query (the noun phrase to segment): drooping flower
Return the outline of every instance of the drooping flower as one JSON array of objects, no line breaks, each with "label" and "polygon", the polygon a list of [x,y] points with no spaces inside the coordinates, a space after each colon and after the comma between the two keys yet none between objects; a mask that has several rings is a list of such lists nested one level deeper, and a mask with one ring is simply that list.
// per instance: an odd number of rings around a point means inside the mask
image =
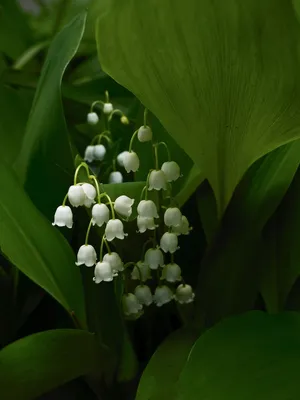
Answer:
[{"label": "drooping flower", "polygon": [[178,207],[170,207],[168,208],[167,208],[164,214],[164,222],[166,226],[171,227],[176,227],[180,225],[182,221],[182,214]]},{"label": "drooping flower", "polygon": [[85,198],[84,205],[87,207],[91,207],[95,202],[94,200],[96,196],[96,190],[94,186],[88,183],[85,183],[81,185],[86,197]]},{"label": "drooping flower", "polygon": [[105,223],[107,223],[109,220],[110,213],[109,209],[105,204],[101,203],[102,204],[95,204],[92,209],[92,224],[95,225],[95,224],[100,227]]},{"label": "drooping flower", "polygon": [[145,285],[141,284],[143,285],[138,285],[135,289],[134,293],[138,300],[140,304],[148,306],[153,303],[153,297],[150,289],[149,286]]},{"label": "drooping flower", "polygon": [[153,298],[154,301],[157,306],[160,307],[165,304],[171,302],[174,297],[173,293],[170,288],[164,285],[160,286],[158,286],[155,291]]},{"label": "drooping flower", "polygon": [[56,225],[60,227],[67,226],[65,227],[72,228],[73,224],[73,216],[71,208],[68,206],[62,205],[57,208],[54,217],[54,221],[52,224],[53,226]]},{"label": "drooping flower", "polygon": [[164,265],[164,257],[162,251],[158,248],[151,248],[147,250],[145,254],[145,262],[148,266],[149,264],[150,269],[156,270],[159,267],[163,267]]},{"label": "drooping flower", "polygon": [[129,153],[128,151],[125,151],[121,152],[119,155],[118,153],[117,159],[117,163],[122,167],[124,167],[124,157],[126,154],[130,154]]},{"label": "drooping flower", "polygon": [[80,185],[71,185],[68,191],[68,197],[69,201],[72,206],[76,207],[84,205],[84,204],[86,197],[86,196],[83,189]]},{"label": "drooping flower", "polygon": [[91,112],[87,114],[87,123],[90,125],[95,125],[97,124],[99,120],[98,116],[95,112]]},{"label": "drooping flower", "polygon": [[113,107],[112,103],[104,103],[103,108],[103,113],[105,114],[109,114],[113,111]]},{"label": "drooping flower", "polygon": [[116,273],[124,270],[124,266],[122,261],[119,255],[115,252],[111,252],[104,255],[103,260],[104,261],[108,262],[111,265],[113,272],[117,272]]},{"label": "drooping flower", "polygon": [[181,219],[181,221],[180,225],[172,228],[172,231],[178,235],[189,235],[192,228],[189,226],[189,222],[187,218],[183,215]]},{"label": "drooping flower", "polygon": [[94,146],[90,145],[86,147],[84,156],[84,160],[90,163],[94,161]]},{"label": "drooping flower", "polygon": [[116,275],[112,269],[112,268],[109,262],[105,261],[101,262],[98,262],[95,267],[94,272],[94,276],[93,281],[97,284],[101,283],[103,281],[107,282],[111,282]]},{"label": "drooping flower", "polygon": [[158,211],[157,213],[157,208],[155,204],[152,200],[141,200],[138,205],[137,210],[138,214],[142,217],[151,218],[159,218]]},{"label": "drooping flower", "polygon": [[149,185],[148,189],[149,191],[154,190],[166,190],[167,188],[167,181],[166,176],[162,170],[153,170],[150,172],[149,181]]},{"label": "drooping flower", "polygon": [[136,172],[139,168],[140,163],[138,155],[134,152],[133,151],[129,152],[125,152],[125,153],[123,156],[123,163],[124,167],[128,174],[131,171]]},{"label": "drooping flower", "polygon": [[141,234],[142,233],[146,232],[147,228],[149,230],[153,230],[157,228],[159,226],[155,224],[154,219],[155,218],[141,217],[139,214],[137,217],[137,222],[138,230]]},{"label": "drooping flower", "polygon": [[116,199],[114,203],[114,207],[115,211],[124,217],[130,217],[132,213],[132,205],[133,205],[135,200],[130,198],[129,197],[125,195],[121,195]]},{"label": "drooping flower", "polygon": [[177,288],[175,294],[175,300],[181,304],[193,302],[195,295],[191,286],[186,284],[180,284]]},{"label": "drooping flower", "polygon": [[151,273],[150,269],[148,265],[141,261],[139,261],[134,267],[131,274],[131,278],[134,280],[140,280],[143,282],[144,282],[151,278]]},{"label": "drooping flower", "polygon": [[122,306],[124,314],[127,316],[138,314],[142,309],[143,307],[139,302],[136,296],[132,293],[127,293],[122,296]]},{"label": "drooping flower", "polygon": [[172,161],[167,161],[169,162],[164,162],[161,168],[162,171],[164,172],[168,182],[176,181],[180,176],[180,168],[178,164],[176,162]]},{"label": "drooping flower", "polygon": [[122,240],[123,238],[128,235],[124,233],[124,229],[122,221],[118,219],[110,219],[107,223],[105,230],[105,235],[107,240],[110,241],[115,240],[113,239],[117,238]]},{"label": "drooping flower", "polygon": [[109,174],[108,182],[111,184],[122,183],[123,181],[123,174],[122,176],[121,172],[117,171],[114,171]]},{"label": "drooping flower", "polygon": [[181,269],[178,264],[174,263],[169,263],[171,264],[168,264],[164,267],[162,275],[162,279],[164,279],[169,282],[172,282],[181,281]]},{"label": "drooping flower", "polygon": [[138,139],[140,142],[144,142],[151,141],[152,139],[152,131],[150,127],[148,126],[142,126],[138,129],[138,133],[137,135]]},{"label": "drooping flower", "polygon": [[129,125],[129,120],[126,115],[122,115],[120,119],[121,123],[125,125]]},{"label": "drooping flower", "polygon": [[179,248],[178,245],[178,239],[176,234],[175,233],[165,232],[161,238],[160,242],[160,246],[163,251],[167,253],[168,252],[173,253]]},{"label": "drooping flower", "polygon": [[106,149],[103,144],[98,144],[94,146],[94,154],[93,152],[94,158],[95,160],[102,161],[104,158],[106,153]]},{"label": "drooping flower", "polygon": [[82,245],[79,249],[77,256],[77,262],[75,263],[77,266],[85,264],[87,267],[93,267],[91,266],[95,265],[97,258],[96,252],[93,246],[91,245]]}]

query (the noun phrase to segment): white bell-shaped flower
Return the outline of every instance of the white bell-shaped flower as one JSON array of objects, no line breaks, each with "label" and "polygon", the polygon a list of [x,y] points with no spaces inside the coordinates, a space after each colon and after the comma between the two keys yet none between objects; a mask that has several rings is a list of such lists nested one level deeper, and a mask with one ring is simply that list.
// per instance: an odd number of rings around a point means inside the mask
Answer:
[{"label": "white bell-shaped flower", "polygon": [[88,183],[85,183],[81,185],[86,197],[84,203],[85,206],[87,207],[91,207],[95,202],[94,200],[96,196],[96,190],[94,186]]},{"label": "white bell-shaped flower", "polygon": [[143,233],[146,232],[147,228],[149,230],[153,230],[157,228],[159,226],[155,224],[154,219],[155,218],[142,217],[138,215],[137,218],[137,224],[139,233]]},{"label": "white bell-shaped flower", "polygon": [[178,164],[176,162],[172,161],[167,161],[169,162],[164,162],[161,168],[162,171],[164,172],[168,182],[176,181],[180,176],[180,168]]},{"label": "white bell-shaped flower", "polygon": [[117,213],[124,217],[130,217],[132,213],[132,205],[133,205],[135,200],[130,198],[129,197],[125,195],[121,195],[115,200],[114,204],[114,208]]},{"label": "white bell-shaped flower", "polygon": [[138,314],[142,309],[143,307],[139,302],[136,296],[132,293],[127,293],[122,296],[122,306],[124,314],[127,316]]},{"label": "white bell-shaped flower", "polygon": [[92,209],[92,224],[100,227],[105,223],[106,223],[109,221],[110,213],[109,209],[105,204],[101,203],[102,204],[95,204]]},{"label": "white bell-shaped flower", "polygon": [[167,180],[165,175],[163,171],[161,170],[153,170],[150,172],[149,181],[149,185],[148,189],[149,191],[154,190],[166,190],[167,188]]},{"label": "white bell-shaped flower", "polygon": [[175,294],[175,300],[181,304],[193,302],[195,295],[191,286],[186,284],[180,284],[177,288]]},{"label": "white bell-shaped flower", "polygon": [[109,114],[113,111],[113,107],[112,103],[104,103],[103,108],[103,113],[105,114]]},{"label": "white bell-shaped flower", "polygon": [[165,253],[170,252],[171,254],[174,253],[178,248],[179,250],[178,243],[178,238],[176,234],[174,233],[166,232],[166,234],[165,232],[161,238],[160,243],[161,250],[162,249]]},{"label": "white bell-shaped flower", "polygon": [[128,234],[124,233],[124,229],[122,221],[118,219],[112,219],[108,221],[105,230],[105,235],[107,240],[110,241],[115,240],[113,239],[117,238],[122,240]]},{"label": "white bell-shaped flower", "polygon": [[124,167],[124,157],[126,154],[130,154],[129,153],[128,151],[125,151],[121,152],[119,155],[118,153],[117,159],[117,163],[122,167]]},{"label": "white bell-shaped flower", "polygon": [[139,285],[135,288],[134,293],[138,300],[140,304],[148,306],[153,303],[153,297],[150,289],[149,286],[145,285]]},{"label": "white bell-shaped flower", "polygon": [[138,133],[137,135],[138,139],[140,142],[144,142],[151,141],[152,139],[152,131],[150,127],[148,126],[142,126],[138,129]]},{"label": "white bell-shaped flower", "polygon": [[183,215],[181,219],[181,221],[180,225],[172,228],[172,231],[178,235],[189,235],[190,232],[192,228],[189,226],[189,222],[187,218]]},{"label": "white bell-shaped flower", "polygon": [[147,250],[145,254],[145,262],[148,266],[149,264],[150,269],[156,270],[159,267],[163,267],[164,265],[164,257],[162,251],[158,248],[151,248]]},{"label": "white bell-shaped flower", "polygon": [[104,261],[108,262],[111,266],[113,271],[116,272],[122,271],[124,270],[124,266],[122,261],[119,255],[115,252],[111,252],[110,254],[108,253],[104,255],[103,260]]},{"label": "white bell-shaped flower", "polygon": [[56,225],[60,227],[67,226],[65,227],[72,228],[73,224],[73,216],[71,208],[68,206],[66,206],[62,205],[57,208],[54,217],[54,221],[52,224],[53,226]]},{"label": "white bell-shaped flower", "polygon": [[171,264],[168,264],[164,267],[162,275],[162,279],[164,279],[169,282],[173,282],[180,281],[182,280],[181,273],[181,269],[178,264],[174,263],[169,263]]},{"label": "white bell-shaped flower", "polygon": [[109,262],[105,261],[101,262],[98,262],[95,267],[94,272],[94,276],[93,281],[97,284],[101,283],[103,281],[107,282],[111,282],[116,275],[113,270]]},{"label": "white bell-shaped flower", "polygon": [[94,159],[100,161],[102,161],[104,158],[106,153],[106,149],[103,144],[98,144],[94,146]]},{"label": "white bell-shaped flower", "polygon": [[132,152],[126,152],[123,156],[123,163],[124,167],[128,174],[131,171],[135,172],[139,169],[140,163],[140,161],[138,156],[135,152],[131,151]]},{"label": "white bell-shaped flower", "polygon": [[68,191],[68,199],[72,206],[76,207],[84,205],[84,204],[86,197],[86,196],[82,187],[83,186],[77,185],[71,185]]},{"label": "white bell-shaped flower", "polygon": [[182,221],[182,214],[178,207],[170,207],[168,208],[167,208],[164,214],[164,222],[166,226],[171,227],[175,227],[180,225]]},{"label": "white bell-shaped flower", "polygon": [[114,171],[109,174],[108,182],[111,184],[122,183],[123,181],[123,174],[122,176],[121,172],[117,171]]},{"label": "white bell-shaped flower", "polygon": [[173,293],[170,288],[164,285],[160,286],[158,286],[155,291],[153,298],[154,301],[157,306],[160,307],[165,304],[170,302],[174,297]]},{"label": "white bell-shaped flower", "polygon": [[141,261],[139,261],[134,267],[131,274],[131,279],[136,280],[140,280],[143,282],[144,282],[151,278],[151,272],[149,266],[145,263]]},{"label": "white bell-shaped flower", "polygon": [[87,267],[91,267],[94,265],[95,265],[97,258],[96,252],[93,246],[91,245],[82,245],[79,249],[77,256],[77,262],[75,263],[77,266],[85,264]]},{"label": "white bell-shaped flower", "polygon": [[137,211],[138,213],[141,217],[152,218],[159,218],[158,211],[157,213],[157,208],[155,204],[152,200],[141,200],[138,205],[137,207]]},{"label": "white bell-shaped flower", "polygon": [[90,145],[86,147],[84,156],[84,160],[90,163],[94,161],[94,146],[92,145]]},{"label": "white bell-shaped flower", "polygon": [[90,125],[96,125],[98,123],[99,119],[98,115],[94,112],[91,112],[87,114],[87,123]]}]

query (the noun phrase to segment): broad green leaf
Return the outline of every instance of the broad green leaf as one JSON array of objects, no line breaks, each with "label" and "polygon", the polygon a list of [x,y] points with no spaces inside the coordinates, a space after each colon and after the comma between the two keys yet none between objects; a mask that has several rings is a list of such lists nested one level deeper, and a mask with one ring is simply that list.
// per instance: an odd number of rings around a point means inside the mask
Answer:
[{"label": "broad green leaf", "polygon": [[180,400],[202,399],[213,400],[263,400],[267,399],[280,400],[286,399],[295,400],[299,399],[300,386],[298,378],[298,372],[300,365],[300,314],[290,312],[274,315],[255,311],[225,320],[203,334],[194,345],[184,368],[180,376],[177,394],[173,399]]},{"label": "broad green leaf", "polygon": [[193,165],[188,174],[181,189],[177,195],[176,196],[176,200],[180,207],[181,206],[185,203],[196,190],[204,180],[205,179],[203,175],[199,169],[196,165]]},{"label": "broad green leaf", "polygon": [[61,97],[61,82],[64,72],[79,46],[83,33],[86,15],[82,13],[69,23],[54,39],[51,45],[43,68],[27,125],[20,155],[15,167],[27,191],[34,202],[50,219],[57,205],[61,203],[72,177],[73,168],[70,144],[63,111]]},{"label": "broad green leaf", "polygon": [[218,233],[210,244],[208,251],[202,262],[197,291],[198,295],[196,299],[199,318],[203,318],[202,322],[209,326],[227,315],[252,309],[259,289],[260,271],[261,266],[259,261],[264,257],[261,248],[261,234],[263,228],[278,206],[290,185],[299,165],[300,141],[298,140],[290,144],[281,147],[256,162],[249,170],[236,190]]},{"label": "broad green leaf", "polygon": [[15,60],[18,57],[31,45],[32,41],[32,34],[26,20],[26,16],[20,7],[17,0],[0,0],[0,52],[4,53],[9,57]]},{"label": "broad green leaf", "polygon": [[225,2],[206,0],[150,0],[107,0],[99,11],[100,15],[97,28],[98,51],[102,68],[117,81],[134,93],[158,118],[166,129],[200,168],[212,187],[216,196],[219,213],[223,213],[237,184],[253,162],[277,147],[299,137],[300,111],[298,50],[300,37],[300,29],[291,0],[229,0]]},{"label": "broad green leaf", "polygon": [[67,382],[80,376],[95,372],[99,374],[101,364],[103,361],[101,352],[96,342],[95,335],[82,330],[71,330],[60,329],[56,330],[51,330],[31,335],[16,341],[4,348],[0,353],[0,397],[9,400],[31,400]]},{"label": "broad green leaf", "polygon": [[7,258],[25,274],[49,293],[70,313],[74,313],[81,325],[85,327],[85,307],[79,269],[75,265],[74,253],[69,245],[57,228],[52,226],[40,213],[33,204],[8,166],[0,163],[0,180],[5,190],[2,191],[0,201],[0,248]]},{"label": "broad green leaf", "polygon": [[144,371],[140,381],[137,393],[136,400],[172,400],[176,398],[177,388],[177,383],[182,370],[188,358],[191,349],[198,336],[195,332],[187,330],[181,329],[169,335],[159,348],[155,352]]}]

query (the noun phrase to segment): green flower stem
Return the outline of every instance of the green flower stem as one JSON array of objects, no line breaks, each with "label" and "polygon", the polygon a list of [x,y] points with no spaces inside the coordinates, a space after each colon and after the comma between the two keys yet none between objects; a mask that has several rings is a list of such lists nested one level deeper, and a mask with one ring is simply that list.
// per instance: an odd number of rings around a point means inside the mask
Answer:
[{"label": "green flower stem", "polygon": [[145,200],[149,199],[148,198],[148,193],[149,183],[150,175],[153,170],[151,169],[148,174],[147,176],[146,183],[146,189]]},{"label": "green flower stem", "polygon": [[101,104],[103,107],[104,103],[104,102],[100,100],[97,100],[93,102],[90,109],[90,112],[93,112],[94,107],[98,104]]},{"label": "green flower stem", "polygon": [[109,93],[106,89],[105,94],[105,102],[108,103],[110,102],[109,95]]},{"label": "green flower stem", "polygon": [[100,192],[99,184],[97,178],[93,175],[89,175],[89,179],[93,181],[96,187],[97,195],[97,199],[99,204],[101,203],[101,199]]},{"label": "green flower stem", "polygon": [[145,128],[147,125],[147,118],[148,110],[146,107],[144,110],[144,122],[143,123]]},{"label": "green flower stem", "polygon": [[160,142],[156,145],[159,146],[164,146],[167,152],[168,160],[169,161],[171,161],[172,160],[170,151],[168,145],[164,142]]},{"label": "green flower stem", "polygon": [[112,118],[114,114],[120,114],[122,117],[124,114],[121,110],[117,109],[116,109],[114,110],[113,110],[109,116],[108,120],[111,121]]},{"label": "green flower stem", "polygon": [[88,165],[84,162],[82,162],[76,169],[74,177],[74,185],[77,185],[77,181],[78,175],[79,172],[81,167],[85,168],[86,171],[88,176],[89,176],[89,172],[90,173]]},{"label": "green flower stem", "polygon": [[92,223],[92,219],[91,219],[89,224],[88,227],[85,239],[85,245],[88,245],[88,241],[89,235],[91,229]]},{"label": "green flower stem", "polygon": [[68,198],[68,194],[66,194],[63,201],[62,206],[65,206],[66,202]]},{"label": "green flower stem", "polygon": [[133,134],[130,141],[129,148],[129,152],[133,151],[132,150],[132,148],[133,142],[138,132],[138,130],[136,130]]},{"label": "green flower stem", "polygon": [[153,147],[154,145],[154,149],[155,165],[155,169],[158,170],[159,170],[159,166],[158,151],[158,144],[154,144]]},{"label": "green flower stem", "polygon": [[144,260],[144,256],[146,251],[146,249],[148,245],[148,244],[152,243],[154,249],[155,247],[155,242],[154,238],[150,238],[143,244],[141,256],[141,260]]},{"label": "green flower stem", "polygon": [[99,257],[101,263],[103,259],[103,247],[106,240],[105,238],[105,234],[104,236],[103,234],[100,247],[100,252]]},{"label": "green flower stem", "polygon": [[111,250],[107,240],[106,241],[106,237],[104,240],[108,253],[111,254]]},{"label": "green flower stem", "polygon": [[111,219],[115,219],[115,213],[112,200],[111,199],[109,195],[105,192],[106,193],[102,193],[100,197],[101,199],[101,197],[105,197],[107,198],[111,209],[112,216],[113,218]]},{"label": "green flower stem", "polygon": [[[147,186],[144,186],[141,192],[140,199],[141,202],[143,199],[144,194],[147,189]],[[147,196],[147,191],[146,193],[145,200]]]},{"label": "green flower stem", "polygon": [[[95,142],[99,142],[97,143],[100,144],[102,137],[106,139],[110,144],[111,142],[111,140],[109,136],[107,136],[112,134],[111,133],[109,130],[104,130],[104,131],[99,134],[98,134],[92,139],[91,144],[92,146]],[[107,133],[108,135],[106,135]]]}]

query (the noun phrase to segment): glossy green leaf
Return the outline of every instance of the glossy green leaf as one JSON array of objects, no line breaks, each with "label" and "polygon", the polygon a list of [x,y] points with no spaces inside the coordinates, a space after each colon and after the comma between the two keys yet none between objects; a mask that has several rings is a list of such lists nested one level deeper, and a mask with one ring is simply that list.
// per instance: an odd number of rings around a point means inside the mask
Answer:
[{"label": "glossy green leaf", "polygon": [[57,205],[61,203],[69,184],[72,180],[73,164],[70,144],[63,111],[61,97],[61,82],[64,72],[79,46],[83,33],[86,15],[82,13],[69,23],[54,39],[51,45],[43,68],[27,125],[20,155],[15,166],[15,169],[23,182],[27,191],[34,202],[50,219]]},{"label": "glossy green leaf", "polygon": [[180,207],[181,206],[190,198],[190,197],[196,190],[204,180],[205,179],[203,175],[199,169],[196,165],[193,165],[189,172],[187,177],[184,179],[184,183],[181,188],[179,192],[176,196],[176,200]]},{"label": "glossy green leaf", "polygon": [[185,2],[178,0],[127,0],[110,0],[103,4],[97,28],[98,51],[102,68],[115,79],[134,93],[159,119],[167,130],[199,167],[212,186],[217,200],[218,210],[222,213],[226,207],[238,182],[252,163],[271,150],[300,136],[300,98],[298,49],[300,37],[299,25],[291,1],[275,0],[229,0],[225,2],[213,2],[209,0],[189,0]]},{"label": "glossy green leaf", "polygon": [[172,400],[176,398],[178,380],[182,370],[188,358],[191,349],[198,336],[195,332],[187,330],[181,329],[169,335],[156,351],[152,357],[142,375],[137,392],[136,400]]},{"label": "glossy green leaf", "polygon": [[268,398],[275,400],[281,400],[285,399],[298,400],[300,387],[298,377],[298,372],[300,365],[300,317],[299,313],[286,313],[275,315],[270,315],[260,312],[251,312],[246,314],[225,320],[203,334],[197,341],[192,349],[186,364],[182,372],[177,389],[177,395],[173,399],[180,400],[200,399],[215,400],[264,400]]},{"label": "glossy green leaf", "polygon": [[0,395],[2,399],[25,400],[31,400],[67,382],[80,376],[95,372],[99,373],[102,360],[102,356],[95,339],[95,335],[82,330],[65,330],[52,330],[39,333],[20,339],[4,348],[0,353]]},{"label": "glossy green leaf", "polygon": [[40,213],[33,204],[8,166],[0,164],[0,180],[5,190],[1,192],[0,203],[0,247],[2,251],[15,266],[54,297],[69,313],[74,312],[77,318],[84,327],[85,323],[85,307],[79,269],[75,265],[75,258],[72,249],[56,227],[52,226]]}]

